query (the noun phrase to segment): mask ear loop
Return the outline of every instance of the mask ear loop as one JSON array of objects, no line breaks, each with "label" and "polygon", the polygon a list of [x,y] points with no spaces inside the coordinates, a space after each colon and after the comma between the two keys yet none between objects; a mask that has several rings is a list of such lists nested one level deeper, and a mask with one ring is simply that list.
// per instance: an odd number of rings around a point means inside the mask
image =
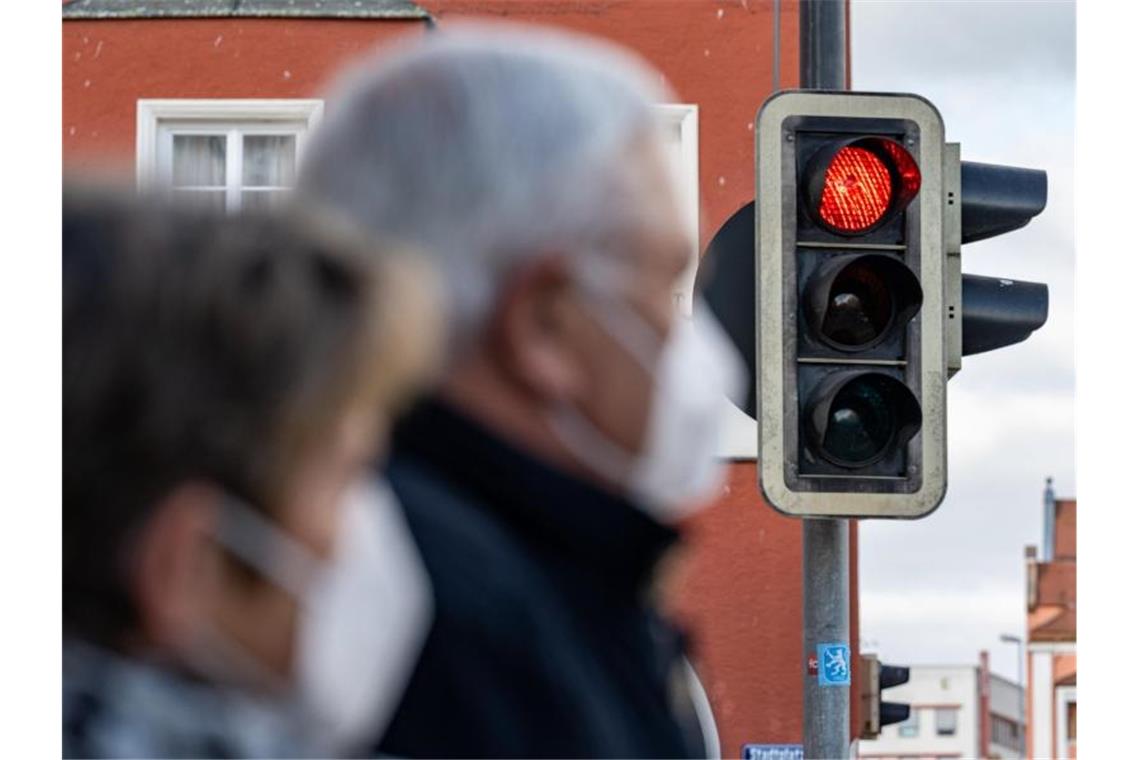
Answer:
[{"label": "mask ear loop", "polygon": [[[663,337],[631,306],[616,293],[622,279],[629,279],[628,269],[601,252],[593,251],[578,259],[574,271],[581,291],[600,307],[592,314],[612,338],[640,364],[652,384],[669,336]],[[572,407],[561,405],[548,419],[548,424],[575,458],[616,485],[625,488],[637,465],[637,455],[627,451],[610,440],[588,419]]]},{"label": "mask ear loop", "polygon": [[276,527],[237,497],[228,494],[223,497],[223,508],[215,538],[223,547],[248,564],[269,580],[290,593],[300,604],[304,604],[310,588],[320,572],[322,563],[313,557],[312,553],[281,529]]},{"label": "mask ear loop", "polygon": [[652,380],[668,336],[661,336],[636,309],[622,299],[617,292],[621,282],[631,279],[628,267],[614,261],[612,257],[599,252],[592,252],[577,261],[574,271],[580,290],[601,308],[592,314],[601,322],[611,337],[639,362],[645,372]]},{"label": "mask ear loop", "polygon": [[548,417],[548,425],[574,457],[616,485],[624,487],[634,469],[636,462],[635,457],[611,441],[576,409],[562,405]]},{"label": "mask ear loop", "polygon": [[252,686],[261,690],[267,695],[284,695],[290,693],[292,685],[287,679],[273,672],[242,647],[233,642],[214,625],[209,623],[201,623],[192,639],[182,646],[186,665],[201,676],[218,685]]}]

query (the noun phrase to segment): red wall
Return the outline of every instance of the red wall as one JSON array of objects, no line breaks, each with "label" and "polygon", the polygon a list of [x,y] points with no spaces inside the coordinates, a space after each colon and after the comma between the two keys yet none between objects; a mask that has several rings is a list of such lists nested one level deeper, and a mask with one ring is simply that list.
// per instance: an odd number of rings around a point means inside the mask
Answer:
[{"label": "red wall", "polygon": [[66,171],[96,168],[134,171],[136,101],[140,98],[302,98],[319,96],[339,67],[361,53],[402,34],[423,34],[424,21],[248,19],[146,19],[138,20],[76,20],[63,22],[63,155]]},{"label": "red wall", "polygon": [[[63,24],[64,161],[68,170],[113,164],[133,168],[137,98],[281,98],[318,96],[343,62],[397,35],[423,33],[424,22],[306,20],[184,19],[124,21],[70,21]],[[700,667],[716,711],[724,756],[739,757],[742,743],[796,743],[800,742],[803,663],[801,635],[801,528],[798,521],[780,517],[760,501],[754,463],[732,464],[723,498],[690,526],[690,547],[673,586],[672,602],[693,632]],[[709,0],[419,0],[445,28],[450,21],[481,16],[554,25],[610,38],[639,52],[666,75],[682,102],[699,104],[701,225],[702,249],[723,221],[753,197],[753,124],[756,111],[773,89],[774,14],[771,2]],[[795,87],[798,81],[798,3],[781,2],[781,87]],[[856,540],[852,525],[852,650],[857,662],[858,625]],[[852,689],[853,714],[858,704],[857,684]]]}]

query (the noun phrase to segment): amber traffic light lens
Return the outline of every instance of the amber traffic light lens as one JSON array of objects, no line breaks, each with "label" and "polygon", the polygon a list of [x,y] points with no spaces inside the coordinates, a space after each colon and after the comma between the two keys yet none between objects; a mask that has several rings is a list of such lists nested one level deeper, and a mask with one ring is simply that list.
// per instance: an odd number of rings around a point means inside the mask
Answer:
[{"label": "amber traffic light lens", "polygon": [[832,282],[825,312],[820,329],[824,338],[836,347],[853,349],[875,343],[890,326],[895,310],[894,300],[890,289],[878,270],[865,259],[856,261],[842,270]]},{"label": "amber traffic light lens", "polygon": [[830,257],[815,269],[807,281],[802,300],[804,317],[811,336],[827,346],[848,353],[866,350],[879,344],[904,327],[917,314],[922,302],[922,289],[916,276],[901,259],[893,255],[876,254],[841,254]]}]

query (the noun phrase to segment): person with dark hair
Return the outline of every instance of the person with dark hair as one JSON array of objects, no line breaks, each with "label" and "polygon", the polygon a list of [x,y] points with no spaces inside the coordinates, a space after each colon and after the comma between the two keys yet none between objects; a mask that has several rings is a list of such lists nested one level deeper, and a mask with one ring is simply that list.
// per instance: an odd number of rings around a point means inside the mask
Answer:
[{"label": "person with dark hair", "polygon": [[432,270],[310,212],[225,217],[83,193],[65,194],[63,221],[63,735],[65,757],[239,757],[353,753],[369,746],[401,694],[429,625],[431,608],[428,580],[390,490],[368,472],[394,417],[435,369],[442,330]]}]

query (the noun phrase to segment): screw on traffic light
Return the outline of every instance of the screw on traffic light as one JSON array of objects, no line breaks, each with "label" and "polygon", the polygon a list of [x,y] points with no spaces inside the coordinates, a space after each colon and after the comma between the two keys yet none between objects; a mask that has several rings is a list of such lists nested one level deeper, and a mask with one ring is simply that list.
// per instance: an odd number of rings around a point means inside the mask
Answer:
[{"label": "screw on traffic light", "polygon": [[878,737],[883,726],[904,722],[910,718],[910,705],[903,703],[882,701],[882,690],[905,684],[909,681],[909,667],[882,665],[875,654],[863,654],[860,658],[861,673],[860,684],[861,715],[862,721],[860,739],[874,739]]},{"label": "screw on traffic light", "polygon": [[740,209],[716,233],[701,263],[698,279],[704,297],[753,370],[754,390],[741,409],[758,420],[759,482],[769,504],[786,514],[803,517],[923,517],[938,506],[946,489],[946,381],[961,368],[961,357],[1025,340],[1047,318],[1048,292],[1043,284],[961,274],[960,245],[1015,231],[1043,210],[1047,197],[1044,171],[959,161],[959,145],[945,143],[941,116],[931,103],[915,95],[787,90],[767,100],[756,120],[757,201]]}]

